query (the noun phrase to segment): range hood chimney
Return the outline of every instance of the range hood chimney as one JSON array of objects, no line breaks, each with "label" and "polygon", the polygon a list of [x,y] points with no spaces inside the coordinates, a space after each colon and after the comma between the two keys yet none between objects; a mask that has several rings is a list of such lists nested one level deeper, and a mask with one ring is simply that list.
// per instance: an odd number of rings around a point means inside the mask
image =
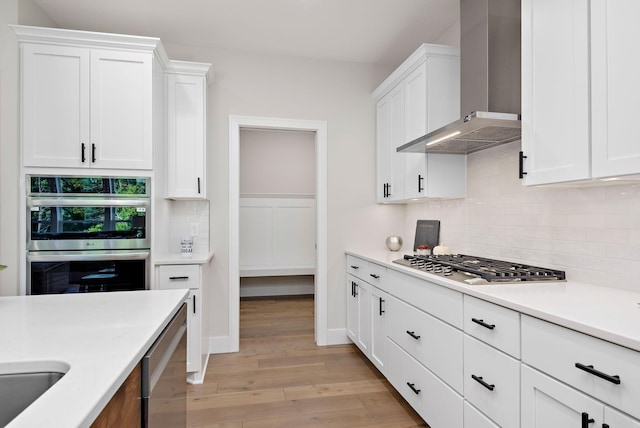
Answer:
[{"label": "range hood chimney", "polygon": [[429,133],[397,148],[397,152],[426,152],[463,154],[470,153],[521,139],[521,9],[521,0],[460,0],[460,19],[461,33],[460,46],[461,64],[461,119]]}]

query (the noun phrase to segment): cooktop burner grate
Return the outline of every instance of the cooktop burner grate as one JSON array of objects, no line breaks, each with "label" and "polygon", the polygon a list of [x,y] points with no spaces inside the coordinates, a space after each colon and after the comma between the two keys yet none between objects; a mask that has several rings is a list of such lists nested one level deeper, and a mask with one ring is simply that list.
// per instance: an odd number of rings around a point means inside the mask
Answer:
[{"label": "cooktop burner grate", "polygon": [[454,272],[458,272],[483,279],[488,282],[509,282],[532,281],[566,280],[565,272],[563,271],[516,263],[461,254],[454,255],[435,255],[417,256],[405,255],[404,258],[394,262],[410,267],[433,273],[451,276]]}]

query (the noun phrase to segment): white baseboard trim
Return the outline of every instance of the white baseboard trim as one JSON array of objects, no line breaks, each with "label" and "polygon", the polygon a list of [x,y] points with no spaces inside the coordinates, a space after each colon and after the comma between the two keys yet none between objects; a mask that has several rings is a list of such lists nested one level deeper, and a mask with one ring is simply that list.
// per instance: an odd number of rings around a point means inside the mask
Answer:
[{"label": "white baseboard trim", "polygon": [[187,382],[190,384],[203,384],[205,377],[208,364],[209,357],[209,353],[202,355],[201,367],[202,367],[200,371],[196,372],[187,372]]},{"label": "white baseboard trim", "polygon": [[274,296],[310,295],[314,295],[314,284],[308,285],[299,285],[263,286],[265,287],[259,286],[254,287],[252,286],[241,286],[240,291],[240,297],[251,297]]},{"label": "white baseboard trim", "polygon": [[346,328],[339,329],[329,329],[327,332],[327,345],[331,345],[348,344],[352,343],[348,337],[346,332]]}]

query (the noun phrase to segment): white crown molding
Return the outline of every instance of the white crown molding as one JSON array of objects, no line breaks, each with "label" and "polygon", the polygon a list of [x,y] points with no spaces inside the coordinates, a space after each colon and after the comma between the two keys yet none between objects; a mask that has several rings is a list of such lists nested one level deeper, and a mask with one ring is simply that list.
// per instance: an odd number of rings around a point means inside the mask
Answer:
[{"label": "white crown molding", "polygon": [[374,90],[373,95],[377,102],[392,89],[401,82],[421,64],[425,62],[430,57],[459,57],[459,48],[451,46],[430,44],[423,44],[413,53],[390,75]]},{"label": "white crown molding", "polygon": [[214,83],[214,76],[211,69],[211,64],[207,63],[193,62],[174,60],[169,60],[165,68],[165,73],[180,74],[186,74],[200,76],[205,76],[208,84]]},{"label": "white crown molding", "polygon": [[163,69],[169,61],[168,56],[159,38],[95,32],[43,27],[16,25],[9,25],[15,33],[20,43],[31,43],[50,44],[85,47],[94,47],[153,53],[158,59]]}]

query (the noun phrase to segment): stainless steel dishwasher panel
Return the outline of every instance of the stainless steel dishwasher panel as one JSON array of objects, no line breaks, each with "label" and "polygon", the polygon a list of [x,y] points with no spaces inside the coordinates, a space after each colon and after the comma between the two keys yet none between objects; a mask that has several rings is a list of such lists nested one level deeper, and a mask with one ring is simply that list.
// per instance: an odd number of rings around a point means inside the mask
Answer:
[{"label": "stainless steel dishwasher panel", "polygon": [[149,350],[142,360],[142,417],[143,427],[162,428],[171,428],[186,427],[186,377],[187,315],[186,304],[182,307]]}]

